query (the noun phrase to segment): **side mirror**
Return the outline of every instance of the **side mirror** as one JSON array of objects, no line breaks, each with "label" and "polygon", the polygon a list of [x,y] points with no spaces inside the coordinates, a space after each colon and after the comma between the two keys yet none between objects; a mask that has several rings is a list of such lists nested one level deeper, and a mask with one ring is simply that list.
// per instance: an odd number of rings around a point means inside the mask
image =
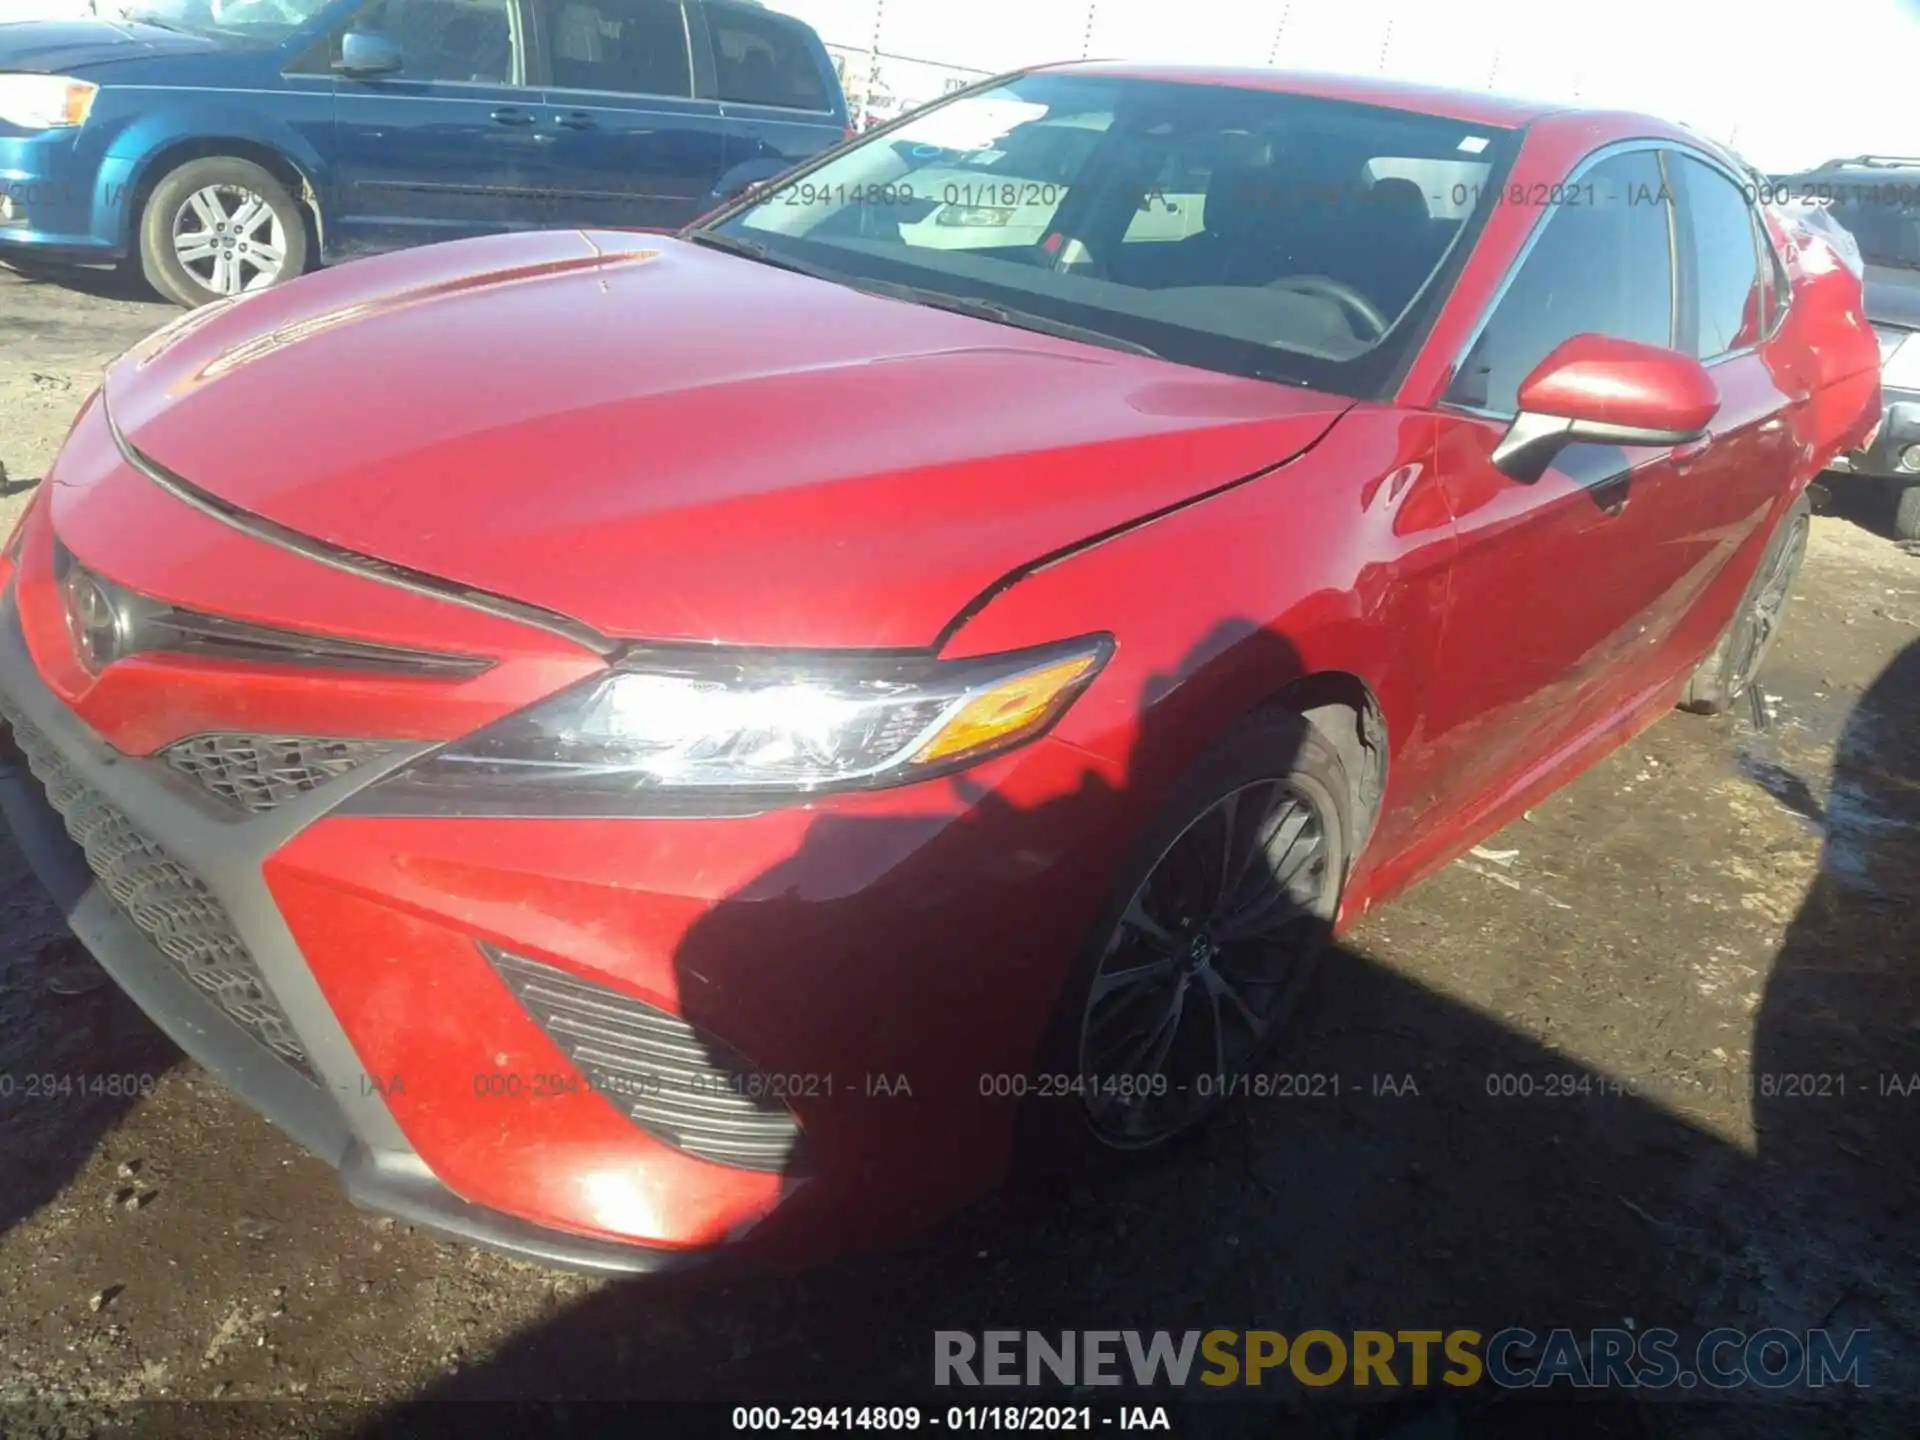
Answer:
[{"label": "side mirror", "polygon": [[1698,360],[1667,348],[1583,333],[1567,340],[1550,353],[1518,387],[1518,414],[1491,454],[1494,465],[1513,479],[1530,484],[1538,480],[1561,450],[1570,443],[1670,447],[1700,440],[1721,405],[1715,382]]},{"label": "side mirror", "polygon": [[342,38],[341,59],[332,67],[338,72],[357,79],[370,79],[397,74],[403,69],[403,55],[400,45],[387,35],[366,31],[348,31]]}]

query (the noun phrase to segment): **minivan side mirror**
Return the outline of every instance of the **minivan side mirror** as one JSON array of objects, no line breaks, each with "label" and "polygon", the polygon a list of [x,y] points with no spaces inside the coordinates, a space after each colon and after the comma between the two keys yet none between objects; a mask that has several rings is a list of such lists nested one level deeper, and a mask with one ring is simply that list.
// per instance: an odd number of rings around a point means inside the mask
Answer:
[{"label": "minivan side mirror", "polygon": [[1558,345],[1522,382],[1517,393],[1518,413],[1492,453],[1492,464],[1513,479],[1530,484],[1538,480],[1565,445],[1582,442],[1622,446],[1678,446],[1702,439],[1722,403],[1713,379],[1697,359],[1668,348],[1592,334],[1580,334]]},{"label": "minivan side mirror", "polygon": [[377,32],[350,30],[341,39],[341,58],[332,67],[338,72],[353,78],[370,79],[399,73],[403,67],[403,55],[400,45],[389,36]]}]

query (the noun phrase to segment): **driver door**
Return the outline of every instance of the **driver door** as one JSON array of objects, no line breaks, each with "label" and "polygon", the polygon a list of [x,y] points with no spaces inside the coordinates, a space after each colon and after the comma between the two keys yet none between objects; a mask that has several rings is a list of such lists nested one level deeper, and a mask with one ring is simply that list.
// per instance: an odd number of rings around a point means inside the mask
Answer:
[{"label": "driver door", "polygon": [[[526,87],[528,20],[520,0],[369,0],[343,28],[382,33],[400,45],[404,68],[392,76],[359,78],[335,74],[335,118],[325,156],[328,172],[325,216],[329,256],[341,257],[549,223],[548,135],[538,123],[541,95]],[[331,39],[333,59],[340,57],[339,34]]]},{"label": "driver door", "polygon": [[1679,331],[1680,299],[1672,263],[1674,214],[1655,149],[1620,152],[1576,176],[1579,201],[1549,211],[1465,355],[1437,417],[1438,476],[1456,520],[1459,543],[1430,719],[1444,794],[1433,797],[1442,810],[1495,801],[1627,715],[1651,687],[1671,678],[1671,636],[1683,617],[1703,550],[1694,520],[1691,471],[1706,455],[1699,444],[1674,450],[1581,444],[1567,446],[1538,481],[1524,485],[1496,469],[1490,455],[1515,414],[1518,385],[1559,343],[1584,332],[1670,347]]}]

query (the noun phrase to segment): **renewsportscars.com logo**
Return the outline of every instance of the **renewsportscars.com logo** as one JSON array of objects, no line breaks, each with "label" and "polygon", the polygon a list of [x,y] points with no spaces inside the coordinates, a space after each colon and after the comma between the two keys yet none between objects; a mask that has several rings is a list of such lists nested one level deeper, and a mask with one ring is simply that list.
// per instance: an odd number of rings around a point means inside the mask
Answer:
[{"label": "renewsportscars.com logo", "polygon": [[1449,1330],[1265,1331],[936,1331],[934,1350],[935,1384],[942,1387],[1163,1386],[1261,1387],[1280,1386],[1391,1388],[1449,1387],[1695,1389],[1869,1387],[1869,1331],[1715,1329],[1688,1346],[1674,1329],[1505,1329],[1491,1333],[1458,1328]]}]

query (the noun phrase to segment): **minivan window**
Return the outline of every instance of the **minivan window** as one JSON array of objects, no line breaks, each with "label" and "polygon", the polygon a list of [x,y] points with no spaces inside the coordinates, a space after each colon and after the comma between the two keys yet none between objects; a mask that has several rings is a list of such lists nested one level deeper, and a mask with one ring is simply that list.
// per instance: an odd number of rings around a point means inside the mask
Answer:
[{"label": "minivan window", "polygon": [[1670,261],[1670,206],[1655,152],[1644,149],[1617,155],[1597,163],[1566,188],[1571,199],[1543,216],[1537,238],[1471,348],[1447,397],[1451,402],[1509,415],[1516,411],[1518,386],[1556,347],[1576,335],[1590,333],[1661,346],[1672,344],[1672,267]]},{"label": "minivan window", "polygon": [[511,0],[374,0],[352,20],[352,29],[385,34],[400,46],[403,62],[402,77],[411,80],[503,85],[513,83],[518,69]]},{"label": "minivan window", "polygon": [[[985,301],[1035,328],[1049,325],[1201,367],[1360,395],[1382,393],[1397,365],[1411,354],[1446,287],[1435,281],[1478,232],[1512,149],[1514,132],[1429,115],[1278,91],[1041,71],[935,103],[827,161],[784,178],[753,202],[713,220],[706,233],[745,242],[769,260],[896,295],[905,287],[929,304]],[[1382,180],[1368,167],[1381,159],[1462,161],[1474,179],[1468,223],[1440,218],[1412,182]]]},{"label": "minivan window", "polygon": [[691,68],[685,22],[679,0],[545,0],[543,12],[550,55],[551,83],[557,88],[639,95],[684,97],[692,95]]},{"label": "minivan window", "polygon": [[716,81],[720,100],[823,112],[831,108],[821,69],[808,32],[791,22],[767,12],[711,3],[705,6],[714,55]]},{"label": "minivan window", "polygon": [[1912,182],[1877,184],[1869,179],[1832,186],[1835,193],[1828,211],[1856,240],[1863,260],[1870,264],[1899,268],[1920,269],[1920,202],[1915,199],[1916,188]]}]

